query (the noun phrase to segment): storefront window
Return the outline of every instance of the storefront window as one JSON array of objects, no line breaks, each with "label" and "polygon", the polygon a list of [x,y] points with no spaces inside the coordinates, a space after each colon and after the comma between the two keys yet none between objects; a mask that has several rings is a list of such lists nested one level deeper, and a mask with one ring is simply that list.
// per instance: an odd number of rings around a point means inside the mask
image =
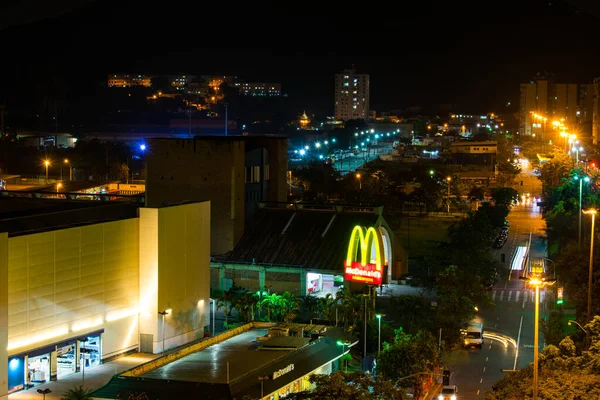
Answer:
[{"label": "storefront window", "polygon": [[46,383],[50,378],[50,354],[48,353],[46,354],[29,358],[28,369],[28,384],[35,385]]},{"label": "storefront window", "polygon": [[57,348],[57,378],[59,379],[76,371],[75,354],[75,344],[70,344],[65,346]]},{"label": "storefront window", "polygon": [[101,356],[101,343],[100,336],[96,336],[92,337],[89,337],[87,341],[82,341],[80,346],[81,358],[84,363],[85,368],[90,368],[96,366],[100,364]]}]

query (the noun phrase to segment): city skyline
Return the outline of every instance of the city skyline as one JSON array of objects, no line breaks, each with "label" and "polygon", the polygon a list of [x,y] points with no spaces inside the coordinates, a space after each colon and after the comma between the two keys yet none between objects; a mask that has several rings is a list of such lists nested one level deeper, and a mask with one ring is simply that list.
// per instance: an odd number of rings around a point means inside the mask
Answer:
[{"label": "city skyline", "polygon": [[[5,58],[10,60],[1,88],[5,89],[0,101],[7,102],[17,88],[23,89],[23,81],[32,82],[48,80],[45,76],[84,77],[89,87],[111,71],[150,73],[193,73],[243,76],[247,81],[280,82],[291,100],[290,106],[333,114],[334,74],[353,65],[359,72],[371,75],[371,110],[381,111],[416,106],[451,104],[476,112],[503,111],[501,107],[509,102],[516,107],[505,111],[516,112],[519,98],[519,84],[530,80],[534,74],[545,70],[555,72],[558,81],[587,83],[600,73],[600,60],[593,50],[598,35],[592,30],[597,17],[593,9],[586,9],[578,2],[528,2],[512,14],[483,5],[475,9],[458,4],[452,7],[441,4],[430,11],[413,4],[409,18],[406,13],[386,15],[371,10],[362,16],[364,23],[353,27],[334,17],[336,10],[324,8],[314,9],[307,3],[304,16],[272,7],[260,18],[262,10],[240,8],[225,21],[206,21],[206,39],[192,40],[187,33],[194,29],[184,21],[159,19],[153,29],[147,29],[148,23],[160,17],[156,11],[136,8],[133,2],[119,4],[118,13],[114,12],[117,3],[83,1],[67,7],[62,14],[58,11],[23,20],[23,10],[15,9],[11,23],[0,19],[0,30],[6,38]],[[257,25],[247,29],[236,22],[256,19]],[[340,38],[355,32],[350,42]],[[280,38],[273,34],[273,29],[282,32]],[[227,35],[218,34],[227,25]],[[273,26],[262,21],[276,21]]]}]

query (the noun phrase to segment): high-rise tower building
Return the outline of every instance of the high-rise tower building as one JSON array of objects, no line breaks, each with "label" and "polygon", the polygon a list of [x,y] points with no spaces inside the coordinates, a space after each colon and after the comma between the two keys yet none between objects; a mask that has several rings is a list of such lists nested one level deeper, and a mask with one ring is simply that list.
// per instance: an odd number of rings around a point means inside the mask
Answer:
[{"label": "high-rise tower building", "polygon": [[367,119],[369,115],[369,74],[357,74],[354,69],[347,69],[335,75],[335,104],[334,115],[336,120]]}]

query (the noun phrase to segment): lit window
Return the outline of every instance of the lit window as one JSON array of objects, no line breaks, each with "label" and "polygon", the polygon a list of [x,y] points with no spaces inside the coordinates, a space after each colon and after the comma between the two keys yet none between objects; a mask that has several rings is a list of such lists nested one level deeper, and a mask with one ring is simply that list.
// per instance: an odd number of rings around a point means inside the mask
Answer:
[{"label": "lit window", "polygon": [[344,82],[344,86],[347,86],[345,87],[349,86],[349,83],[348,82]]}]

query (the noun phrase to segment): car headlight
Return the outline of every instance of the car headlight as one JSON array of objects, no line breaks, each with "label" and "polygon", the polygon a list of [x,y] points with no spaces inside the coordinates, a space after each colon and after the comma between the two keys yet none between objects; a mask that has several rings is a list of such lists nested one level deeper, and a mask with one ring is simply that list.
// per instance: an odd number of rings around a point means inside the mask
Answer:
[{"label": "car headlight", "polygon": [[439,395],[438,398],[438,400],[444,400],[444,399],[443,395]]},{"label": "car headlight", "polygon": [[451,400],[456,400],[457,399],[456,395],[452,395],[451,398]]}]

